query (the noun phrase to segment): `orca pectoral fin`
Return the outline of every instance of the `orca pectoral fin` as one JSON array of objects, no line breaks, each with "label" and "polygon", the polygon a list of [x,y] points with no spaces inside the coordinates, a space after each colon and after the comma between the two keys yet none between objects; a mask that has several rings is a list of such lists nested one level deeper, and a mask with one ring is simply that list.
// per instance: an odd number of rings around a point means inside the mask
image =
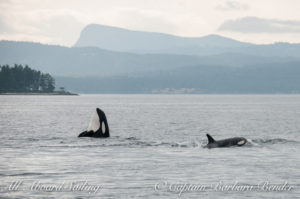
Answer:
[{"label": "orca pectoral fin", "polygon": [[208,145],[210,143],[214,143],[216,141],[212,138],[213,137],[208,134],[206,134],[206,135],[208,139]]}]

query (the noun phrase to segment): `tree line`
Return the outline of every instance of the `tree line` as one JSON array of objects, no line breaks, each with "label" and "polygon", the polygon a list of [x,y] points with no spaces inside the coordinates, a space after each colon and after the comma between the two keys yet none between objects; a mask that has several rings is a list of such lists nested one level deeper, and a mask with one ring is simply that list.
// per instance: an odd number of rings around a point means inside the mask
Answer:
[{"label": "tree line", "polygon": [[28,66],[26,65],[24,66],[16,64],[15,65],[11,67],[12,66],[6,65],[0,66],[0,93],[19,92],[53,92],[55,88],[55,81],[53,77],[49,74],[47,73],[45,74],[39,71],[32,69]]}]

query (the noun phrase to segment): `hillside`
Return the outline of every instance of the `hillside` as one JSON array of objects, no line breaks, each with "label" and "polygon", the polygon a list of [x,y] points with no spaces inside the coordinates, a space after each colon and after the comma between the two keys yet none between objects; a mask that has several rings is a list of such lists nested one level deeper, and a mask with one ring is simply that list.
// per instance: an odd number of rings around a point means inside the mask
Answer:
[{"label": "hillside", "polygon": [[75,47],[71,48],[59,46],[38,44],[39,43],[23,42],[0,41],[0,64],[27,64],[32,66],[39,70],[47,72],[54,75],[67,76],[98,76],[121,75],[128,74],[132,75],[159,70],[166,70],[173,68],[189,65],[197,65],[201,60],[200,58],[195,56],[175,55],[162,55],[158,54],[148,55],[140,55],[129,53],[124,53],[108,51],[93,47],[87,47],[79,48]]},{"label": "hillside", "polygon": [[[258,45],[243,43],[214,35],[201,38],[190,38],[197,47],[205,49],[191,54],[187,53],[177,54],[173,51],[159,52],[164,47],[171,46],[179,43],[186,44],[189,39],[158,33],[147,33],[132,31],[118,29],[125,39],[130,37],[127,35],[137,34],[135,39],[142,41],[131,45],[131,47],[144,47],[138,54],[129,50],[131,39],[122,44],[112,43],[115,34],[108,34],[106,39],[107,44],[101,44],[101,48],[94,46],[99,44],[97,38],[102,38],[96,33],[95,42],[90,43],[95,47],[67,47],[27,42],[0,41],[0,65],[27,64],[37,70],[41,70],[54,76],[56,80],[56,87],[64,86],[68,90],[81,93],[296,93],[300,92],[299,70],[300,66],[300,52],[298,44],[288,44]],[[153,46],[148,44],[154,37],[159,41],[170,41],[162,44],[153,42]],[[79,40],[78,46],[83,45],[85,40]],[[149,50],[156,53],[141,53]],[[114,48],[121,47],[113,51],[108,47]],[[107,28],[112,32],[116,28]],[[178,52],[184,48],[179,47]],[[125,50],[128,52],[120,52]]]},{"label": "hillside", "polygon": [[264,45],[258,45],[240,42],[232,39],[216,35],[210,35],[202,37],[196,37],[192,38],[186,37],[182,37],[160,33],[128,30],[122,28],[93,24],[92,24],[87,26],[82,30],[79,38],[74,46],[79,47],[97,47],[109,50],[135,53],[142,54],[148,53],[163,54],[178,54],[206,56],[227,53],[237,53],[255,56],[295,57],[300,58],[300,44],[279,43]]},{"label": "hillside", "polygon": [[150,72],[161,71],[166,71],[182,67],[202,65],[211,66],[220,66],[241,67],[274,63],[284,63],[298,60],[297,58],[289,57],[267,57],[247,55],[238,53],[227,53],[208,56],[175,55],[169,54],[138,54],[109,51],[94,47],[74,47],[70,48],[66,47],[27,42],[22,42],[0,41],[0,64],[23,64],[27,64],[35,68],[57,76],[81,77],[90,76],[108,76],[125,75],[134,76],[143,75]]},{"label": "hillside", "polygon": [[[155,53],[172,54],[209,55],[214,53],[208,51],[216,51],[216,53],[221,53],[226,51],[226,49],[234,48],[247,47],[251,46],[251,44],[247,44],[230,39],[215,35],[210,35],[205,37],[195,38],[189,38],[181,37],[160,33],[149,32],[135,31],[114,27],[92,24],[83,29],[78,40],[75,45],[78,47],[90,47],[92,46],[115,51],[131,52],[136,53]],[[204,50],[207,52],[200,52]]]}]

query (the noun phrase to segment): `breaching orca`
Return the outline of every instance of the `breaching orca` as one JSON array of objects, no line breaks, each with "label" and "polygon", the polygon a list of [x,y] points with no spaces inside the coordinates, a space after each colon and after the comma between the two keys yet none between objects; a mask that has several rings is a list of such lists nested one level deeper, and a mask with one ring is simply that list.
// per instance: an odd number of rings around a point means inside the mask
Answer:
[{"label": "breaching orca", "polygon": [[78,137],[89,137],[102,138],[106,138],[110,136],[109,131],[108,122],[107,124],[107,119],[104,112],[101,109],[97,108],[96,107],[96,111],[94,115],[93,115],[88,128],[87,131],[85,131],[79,134]]},{"label": "breaching orca", "polygon": [[206,134],[206,135],[208,139],[208,144],[204,147],[211,148],[224,147],[237,146],[241,146],[247,143],[247,140],[245,138],[241,137],[236,137],[227,139],[219,140],[217,141],[212,138],[209,134]]}]

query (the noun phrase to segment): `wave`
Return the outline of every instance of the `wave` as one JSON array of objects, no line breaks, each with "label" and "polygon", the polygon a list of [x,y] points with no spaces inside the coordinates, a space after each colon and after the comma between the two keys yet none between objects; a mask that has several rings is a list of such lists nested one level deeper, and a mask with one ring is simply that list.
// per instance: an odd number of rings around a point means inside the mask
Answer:
[{"label": "wave", "polygon": [[198,140],[193,140],[182,142],[170,142],[164,141],[158,140],[160,141],[154,141],[142,140],[136,137],[127,137],[123,138],[119,136],[115,136],[108,139],[83,138],[82,140],[86,140],[88,142],[78,142],[75,144],[65,140],[66,141],[60,141],[59,144],[51,145],[42,145],[39,147],[46,148],[86,148],[107,147],[142,147],[140,148],[147,147],[174,147],[191,148],[200,147],[204,144],[197,141]]},{"label": "wave", "polygon": [[2,177],[7,176],[33,176],[48,175],[52,175],[50,176],[55,175],[70,174],[77,174],[77,172],[72,172],[56,173],[46,173],[30,172],[26,172],[24,173],[20,173],[6,174],[2,173],[2,175],[0,172],[0,176],[4,176]]},{"label": "wave", "polygon": [[29,172],[25,173],[21,173],[13,174],[0,174],[0,176],[30,176],[43,175],[43,173]]},{"label": "wave", "polygon": [[298,142],[294,140],[290,140],[281,138],[275,138],[271,139],[249,139],[247,140],[251,143],[260,144],[274,144],[289,143],[296,143]]},{"label": "wave", "polygon": [[[109,147],[130,147],[134,148],[155,147],[167,147],[174,148],[172,147],[183,148],[199,148],[204,146],[207,144],[207,140],[201,140],[193,139],[182,142],[178,142],[174,141],[173,142],[163,141],[156,141],[142,140],[136,137],[125,137],[115,136],[108,139],[83,138],[89,142],[83,142],[81,141],[76,143],[76,144],[64,141],[59,143],[58,145],[43,145],[39,147],[54,148],[86,148]],[[248,139],[248,144],[245,146],[251,147],[267,145],[272,144],[295,143],[297,143],[297,141],[280,138],[274,138],[272,139]]]}]

